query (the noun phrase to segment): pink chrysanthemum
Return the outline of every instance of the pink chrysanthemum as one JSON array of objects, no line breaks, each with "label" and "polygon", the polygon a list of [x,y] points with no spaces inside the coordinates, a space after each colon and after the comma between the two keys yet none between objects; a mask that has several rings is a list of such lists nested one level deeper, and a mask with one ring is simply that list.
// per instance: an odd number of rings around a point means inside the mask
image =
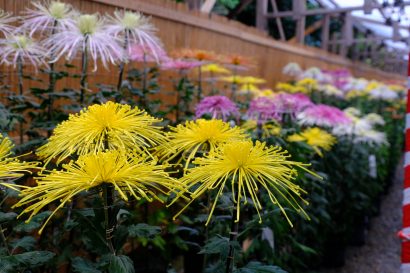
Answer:
[{"label": "pink chrysanthemum", "polygon": [[169,61],[170,59],[164,49],[162,48],[153,49],[149,47],[137,44],[138,45],[133,45],[130,50],[130,58],[132,61],[143,62],[160,62],[160,63]]},{"label": "pink chrysanthemum", "polygon": [[250,105],[247,114],[249,118],[256,120],[260,124],[262,124],[272,119],[277,119],[279,118],[273,99],[268,97],[257,97],[250,102]]},{"label": "pink chrysanthemum", "polygon": [[275,109],[279,115],[286,114],[290,114],[295,117],[295,115],[296,115],[306,108],[313,105],[313,104],[309,97],[303,94],[299,93],[292,94],[284,93],[280,93],[273,97],[273,101],[275,106]]},{"label": "pink chrysanthemum", "polygon": [[15,21],[15,17],[11,17],[13,16],[9,13],[5,12],[2,10],[0,10],[0,33],[4,35],[2,36],[5,36],[14,32],[15,28],[14,26],[9,25]]},{"label": "pink chrysanthemum", "polygon": [[0,49],[0,64],[4,63],[8,65],[12,65],[15,67],[20,61],[22,64],[29,63],[36,68],[42,64],[47,65],[45,61],[46,50],[33,40],[27,36],[21,35],[10,35],[2,42],[4,46]]},{"label": "pink chrysanthemum", "polygon": [[322,104],[314,105],[305,109],[304,111],[300,112],[297,116],[298,121],[301,125],[314,126],[312,125],[327,127],[332,127],[343,124],[347,124],[351,123],[351,119],[342,111],[338,108]]},{"label": "pink chrysanthemum", "polygon": [[236,119],[239,115],[239,111],[237,107],[230,99],[225,96],[208,96],[201,100],[199,104],[197,104],[195,113],[197,118],[201,118],[204,114],[210,114],[213,119],[221,119],[225,122],[231,116],[236,117]]},{"label": "pink chrysanthemum", "polygon": [[123,50],[119,45],[117,39],[111,36],[106,30],[104,25],[105,21],[97,14],[84,14],[77,17],[75,23],[66,30],[59,32],[45,40],[44,45],[48,48],[50,53],[56,53],[56,56],[53,62],[57,61],[61,56],[65,55],[67,60],[71,60],[77,56],[79,52],[87,52],[91,57],[94,63],[94,70],[97,70],[97,61],[99,60],[103,63],[104,67],[108,67],[108,63],[115,63],[123,58]]},{"label": "pink chrysanthemum", "polygon": [[58,28],[60,31],[64,31],[68,29],[74,25],[74,17],[79,14],[73,9],[71,5],[64,3],[56,1],[52,1],[44,5],[39,2],[31,2],[35,9],[27,9],[26,15],[22,17],[22,24],[20,28],[24,30],[29,30],[30,37],[36,32],[42,33],[47,30],[50,30]]},{"label": "pink chrysanthemum", "polygon": [[155,34],[157,30],[155,26],[150,23],[150,18],[145,16],[138,12],[126,11],[115,11],[113,16],[108,15],[109,21],[110,21],[106,28],[107,32],[119,40],[126,52],[127,57],[132,54],[131,48],[135,45],[139,45],[149,49],[152,54],[152,57],[158,62],[160,55],[156,55],[162,50],[162,44],[158,37]]},{"label": "pink chrysanthemum", "polygon": [[345,69],[340,69],[336,70],[333,70],[323,71],[323,73],[330,76],[331,80],[331,84],[335,86],[336,88],[340,89],[344,89],[345,85],[347,85],[348,84],[351,77],[351,75],[349,71]]},{"label": "pink chrysanthemum", "polygon": [[173,60],[171,59],[161,65],[161,69],[166,70],[170,70],[187,71],[194,68],[202,65],[203,63],[204,62],[197,61],[179,60],[180,59]]}]

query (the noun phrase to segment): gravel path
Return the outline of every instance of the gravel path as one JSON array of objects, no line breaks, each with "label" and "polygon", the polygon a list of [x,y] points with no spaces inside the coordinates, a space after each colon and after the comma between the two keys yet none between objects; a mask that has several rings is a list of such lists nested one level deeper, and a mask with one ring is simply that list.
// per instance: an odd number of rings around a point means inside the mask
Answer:
[{"label": "gravel path", "polygon": [[384,198],[382,203],[380,216],[371,219],[371,226],[366,238],[366,244],[361,247],[349,247],[346,254],[346,262],[345,266],[339,269],[334,269],[322,271],[321,273],[396,273],[400,272],[400,252],[401,254],[400,240],[396,236],[397,231],[401,228],[401,223],[402,219],[401,212],[403,176],[403,169],[400,165],[396,173],[396,177],[393,184],[388,193]]}]

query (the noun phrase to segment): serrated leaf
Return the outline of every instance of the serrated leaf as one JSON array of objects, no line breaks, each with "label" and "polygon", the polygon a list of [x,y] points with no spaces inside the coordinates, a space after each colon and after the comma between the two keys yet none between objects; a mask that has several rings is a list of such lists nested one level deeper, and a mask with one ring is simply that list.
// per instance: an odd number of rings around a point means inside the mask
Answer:
[{"label": "serrated leaf", "polygon": [[152,239],[157,235],[161,233],[161,228],[157,226],[151,226],[147,224],[143,223],[139,223],[141,224],[133,225],[129,226],[128,229],[129,235],[133,237],[143,237],[147,238]]},{"label": "serrated leaf", "polygon": [[17,250],[17,248],[21,248],[27,251],[33,250],[36,243],[36,239],[34,237],[30,236],[26,236],[24,237],[19,239],[13,240],[10,244],[12,247],[12,253],[16,251],[14,250]]},{"label": "serrated leaf", "polygon": [[85,273],[101,273],[101,271],[97,269],[95,264],[80,257],[75,257],[73,258],[72,259],[72,265],[71,263],[74,272]]},{"label": "serrated leaf", "polygon": [[135,271],[133,262],[129,257],[122,255],[116,256],[112,255],[110,261],[109,267],[108,268],[108,272],[111,273],[134,273]]},{"label": "serrated leaf", "polygon": [[51,212],[49,211],[45,211],[43,212],[42,212],[33,217],[30,222],[26,223],[24,222],[17,225],[14,229],[17,232],[30,232],[40,227],[44,219],[45,220],[49,215],[50,217]]},{"label": "serrated leaf", "polygon": [[32,251],[30,252],[26,252],[21,254],[17,254],[12,256],[18,263],[20,265],[31,269],[32,268],[44,265],[45,264],[51,260],[55,255],[54,253],[47,251]]},{"label": "serrated leaf", "polygon": [[0,212],[0,223],[3,223],[8,222],[14,220],[17,216],[17,214],[13,212],[3,213],[5,212]]},{"label": "serrated leaf", "polygon": [[265,265],[259,262],[249,262],[245,267],[234,270],[234,273],[288,273],[279,267],[271,265]]}]

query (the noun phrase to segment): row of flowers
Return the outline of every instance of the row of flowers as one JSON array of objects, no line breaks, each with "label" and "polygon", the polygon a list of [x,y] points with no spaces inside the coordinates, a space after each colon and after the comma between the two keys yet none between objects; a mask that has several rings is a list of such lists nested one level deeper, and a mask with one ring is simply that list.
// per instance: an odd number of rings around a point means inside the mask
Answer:
[{"label": "row of flowers", "polygon": [[[245,74],[256,62],[238,55],[222,56],[209,51],[184,49],[172,53],[173,59],[169,57],[155,33],[156,29],[143,14],[119,10],[112,15],[81,14],[66,3],[52,1],[45,5],[37,3],[19,18],[0,12],[0,61],[16,66],[18,79],[16,91],[2,85],[7,103],[1,107],[3,133],[18,133],[20,157],[12,155],[13,142],[4,135],[0,145],[2,198],[0,216],[0,229],[3,246],[0,256],[6,272],[29,269],[40,273],[51,268],[67,271],[66,264],[75,272],[127,272],[164,270],[181,256],[185,256],[185,272],[189,272],[189,261],[195,266],[191,272],[285,272],[302,272],[335,261],[332,246],[341,251],[355,237],[357,225],[376,212],[376,202],[388,186],[399,157],[402,143],[401,122],[404,105],[404,88],[400,85],[354,78],[346,70],[324,71],[317,68],[302,69],[295,63],[288,64],[282,71],[290,79],[268,90],[266,80]],[[111,87],[99,85],[90,93],[88,63],[90,57],[97,71],[99,62],[118,65],[118,83]],[[166,89],[159,84],[160,68],[175,71],[174,79],[176,102],[169,107],[154,97],[164,95]],[[35,88],[25,90],[25,69],[30,64],[48,76],[45,89]],[[81,70],[79,75],[63,72],[60,58],[69,61],[81,56]],[[57,81],[67,77],[79,78],[80,90],[57,90]],[[149,262],[138,259],[149,248]],[[181,266],[175,265],[173,270],[182,270]],[[11,26],[20,20],[20,27]],[[137,62],[139,69],[131,68]]]}]

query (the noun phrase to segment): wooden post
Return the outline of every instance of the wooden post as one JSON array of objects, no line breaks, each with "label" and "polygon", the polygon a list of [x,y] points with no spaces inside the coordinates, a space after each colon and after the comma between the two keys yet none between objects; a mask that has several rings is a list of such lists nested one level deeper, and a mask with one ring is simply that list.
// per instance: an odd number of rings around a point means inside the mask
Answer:
[{"label": "wooden post", "polygon": [[187,0],[188,6],[191,10],[200,10],[201,6],[201,4],[202,0]]},{"label": "wooden post", "polygon": [[323,17],[323,21],[321,37],[321,48],[327,51],[328,50],[329,42],[330,21],[330,14],[329,16],[328,14]]},{"label": "wooden post", "polygon": [[263,31],[267,31],[268,24],[268,20],[266,16],[268,9],[268,0],[257,0],[256,3],[257,4],[256,9],[256,27],[261,30]]},{"label": "wooden post", "polygon": [[206,13],[210,13],[216,2],[216,0],[205,0],[205,1],[202,5],[200,11]]},{"label": "wooden post", "polygon": [[[276,19],[275,17],[276,23],[280,37],[280,40],[285,41],[286,39],[284,32],[282,23],[281,18],[277,17]],[[271,3],[273,10],[274,13],[278,13],[279,11],[277,5],[276,0],[271,0]],[[266,17],[266,14],[265,15]]]},{"label": "wooden post", "polygon": [[295,18],[297,22],[296,31],[296,39],[298,43],[303,44],[304,44],[304,42],[306,19],[305,15],[301,15],[306,11],[306,1],[304,0],[293,0],[292,4],[294,17]]},{"label": "wooden post", "polygon": [[350,13],[345,13],[344,16],[344,22],[342,32],[342,40],[340,54],[341,55],[344,57],[346,57],[348,50],[349,46],[352,44],[353,40],[353,29],[352,18]]}]

